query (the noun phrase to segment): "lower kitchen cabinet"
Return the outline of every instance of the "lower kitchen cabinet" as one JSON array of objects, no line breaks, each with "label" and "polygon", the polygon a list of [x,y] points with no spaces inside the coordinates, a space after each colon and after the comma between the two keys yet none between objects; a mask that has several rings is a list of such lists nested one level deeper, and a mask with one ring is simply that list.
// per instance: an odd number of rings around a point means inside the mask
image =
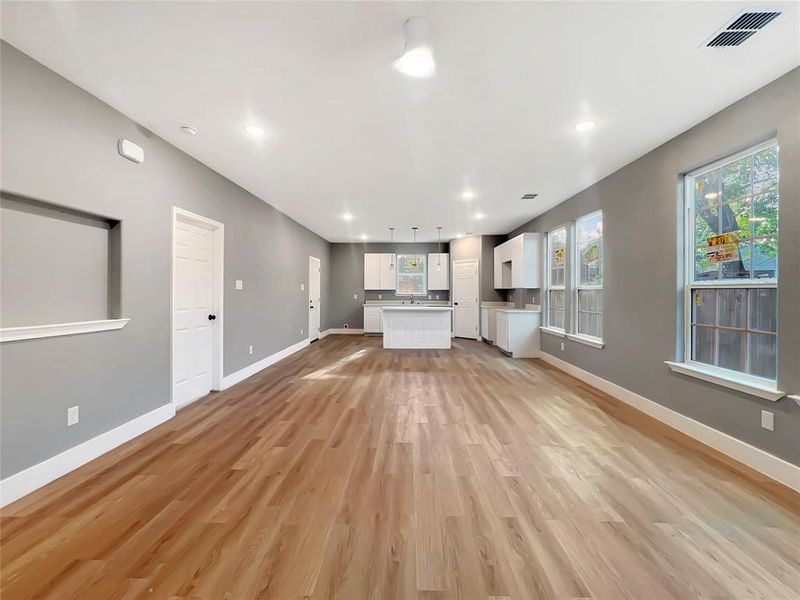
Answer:
[{"label": "lower kitchen cabinet", "polygon": [[363,319],[364,323],[363,330],[365,334],[379,334],[383,332],[382,319],[382,307],[378,306],[363,306]]},{"label": "lower kitchen cabinet", "polygon": [[494,342],[500,349],[514,358],[529,358],[538,357],[540,345],[540,312],[526,309],[496,309],[495,337]]}]

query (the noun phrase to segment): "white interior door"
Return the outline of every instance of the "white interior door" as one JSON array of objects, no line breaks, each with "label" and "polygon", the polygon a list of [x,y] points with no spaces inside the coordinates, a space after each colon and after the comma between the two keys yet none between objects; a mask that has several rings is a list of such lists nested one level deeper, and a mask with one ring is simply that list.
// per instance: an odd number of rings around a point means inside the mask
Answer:
[{"label": "white interior door", "polygon": [[454,333],[456,337],[479,339],[479,282],[478,259],[470,260],[459,260],[453,261],[453,299]]},{"label": "white interior door", "polygon": [[309,341],[319,340],[320,328],[321,294],[320,290],[321,286],[321,265],[320,260],[314,257],[309,257],[309,337]]},{"label": "white interior door", "polygon": [[216,318],[213,305],[213,277],[214,253],[213,234],[211,229],[177,220],[175,228],[173,320],[173,402],[179,407],[208,394],[212,386],[213,349],[213,329]]}]

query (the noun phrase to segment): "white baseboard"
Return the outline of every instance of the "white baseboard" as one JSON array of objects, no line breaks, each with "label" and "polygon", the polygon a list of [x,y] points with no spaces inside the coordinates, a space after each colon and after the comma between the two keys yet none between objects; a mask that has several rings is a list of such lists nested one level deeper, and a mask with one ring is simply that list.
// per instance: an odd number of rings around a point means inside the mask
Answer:
[{"label": "white baseboard", "polygon": [[175,416],[175,407],[171,404],[167,404],[71,448],[44,461],[8,477],[0,482],[0,506],[4,506],[55,480],[164,422]]},{"label": "white baseboard", "polygon": [[309,339],[305,339],[292,345],[231,374],[223,377],[222,384],[222,389],[225,390],[249,377],[306,347],[310,344]]},{"label": "white baseboard", "polygon": [[320,339],[329,335],[361,335],[364,333],[363,329],[345,328],[334,328],[323,331],[320,335]]},{"label": "white baseboard", "polygon": [[646,398],[545,352],[540,352],[540,358],[550,364],[683,433],[788,487],[800,492],[800,467],[769,453]]}]

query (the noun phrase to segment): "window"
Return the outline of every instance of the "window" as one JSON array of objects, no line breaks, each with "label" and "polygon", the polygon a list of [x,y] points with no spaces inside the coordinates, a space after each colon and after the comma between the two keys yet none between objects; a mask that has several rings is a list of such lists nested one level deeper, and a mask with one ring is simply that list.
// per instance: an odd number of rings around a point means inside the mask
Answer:
[{"label": "window", "polygon": [[602,339],[603,275],[603,219],[602,210],[579,218],[576,222],[575,242],[576,272],[576,303],[576,334]]},{"label": "window", "polygon": [[562,227],[547,233],[547,254],[548,258],[547,283],[547,326],[564,331],[566,325],[565,321],[566,311],[565,295],[566,237],[566,228]]},{"label": "window", "polygon": [[734,371],[740,377],[775,381],[777,368],[778,204],[778,147],[774,140],[687,174],[686,178],[687,228],[687,279],[685,287],[686,323],[686,362],[699,363],[724,372]]},{"label": "window", "polygon": [[427,289],[426,254],[399,254],[397,257],[397,271],[396,294],[410,296],[427,294]]}]

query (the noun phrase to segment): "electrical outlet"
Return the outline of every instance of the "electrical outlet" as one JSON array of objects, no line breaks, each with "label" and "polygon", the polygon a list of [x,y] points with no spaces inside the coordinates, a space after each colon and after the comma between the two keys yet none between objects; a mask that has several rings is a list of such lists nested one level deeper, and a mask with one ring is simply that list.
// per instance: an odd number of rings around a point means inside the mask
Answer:
[{"label": "electrical outlet", "polygon": [[560,345],[561,347],[561,351],[564,351],[565,347],[563,340]]},{"label": "electrical outlet", "polygon": [[67,426],[72,426],[78,424],[79,420],[79,406],[78,405],[67,408]]},{"label": "electrical outlet", "polygon": [[349,324],[345,323],[343,326],[344,329],[348,329],[349,328]]},{"label": "electrical outlet", "polygon": [[430,300],[432,299],[432,295],[430,294],[429,293],[427,299]]},{"label": "electrical outlet", "polygon": [[770,431],[774,431],[774,413],[769,411],[763,410],[761,412],[761,427],[765,429]]},{"label": "electrical outlet", "polygon": [[382,294],[378,294],[378,299],[382,299]]},{"label": "electrical outlet", "polygon": [[358,300],[358,295],[356,294],[353,295],[354,300]]},{"label": "electrical outlet", "polygon": [[304,291],[305,287],[303,283],[301,283],[300,286],[300,291]]},{"label": "electrical outlet", "polygon": [[243,280],[235,280],[235,289],[238,290],[243,290]]},{"label": "electrical outlet", "polygon": [[302,327],[300,330],[300,335],[302,336],[304,334],[304,330]]},{"label": "electrical outlet", "polygon": [[249,345],[249,354],[252,355],[253,353],[253,345]]}]

